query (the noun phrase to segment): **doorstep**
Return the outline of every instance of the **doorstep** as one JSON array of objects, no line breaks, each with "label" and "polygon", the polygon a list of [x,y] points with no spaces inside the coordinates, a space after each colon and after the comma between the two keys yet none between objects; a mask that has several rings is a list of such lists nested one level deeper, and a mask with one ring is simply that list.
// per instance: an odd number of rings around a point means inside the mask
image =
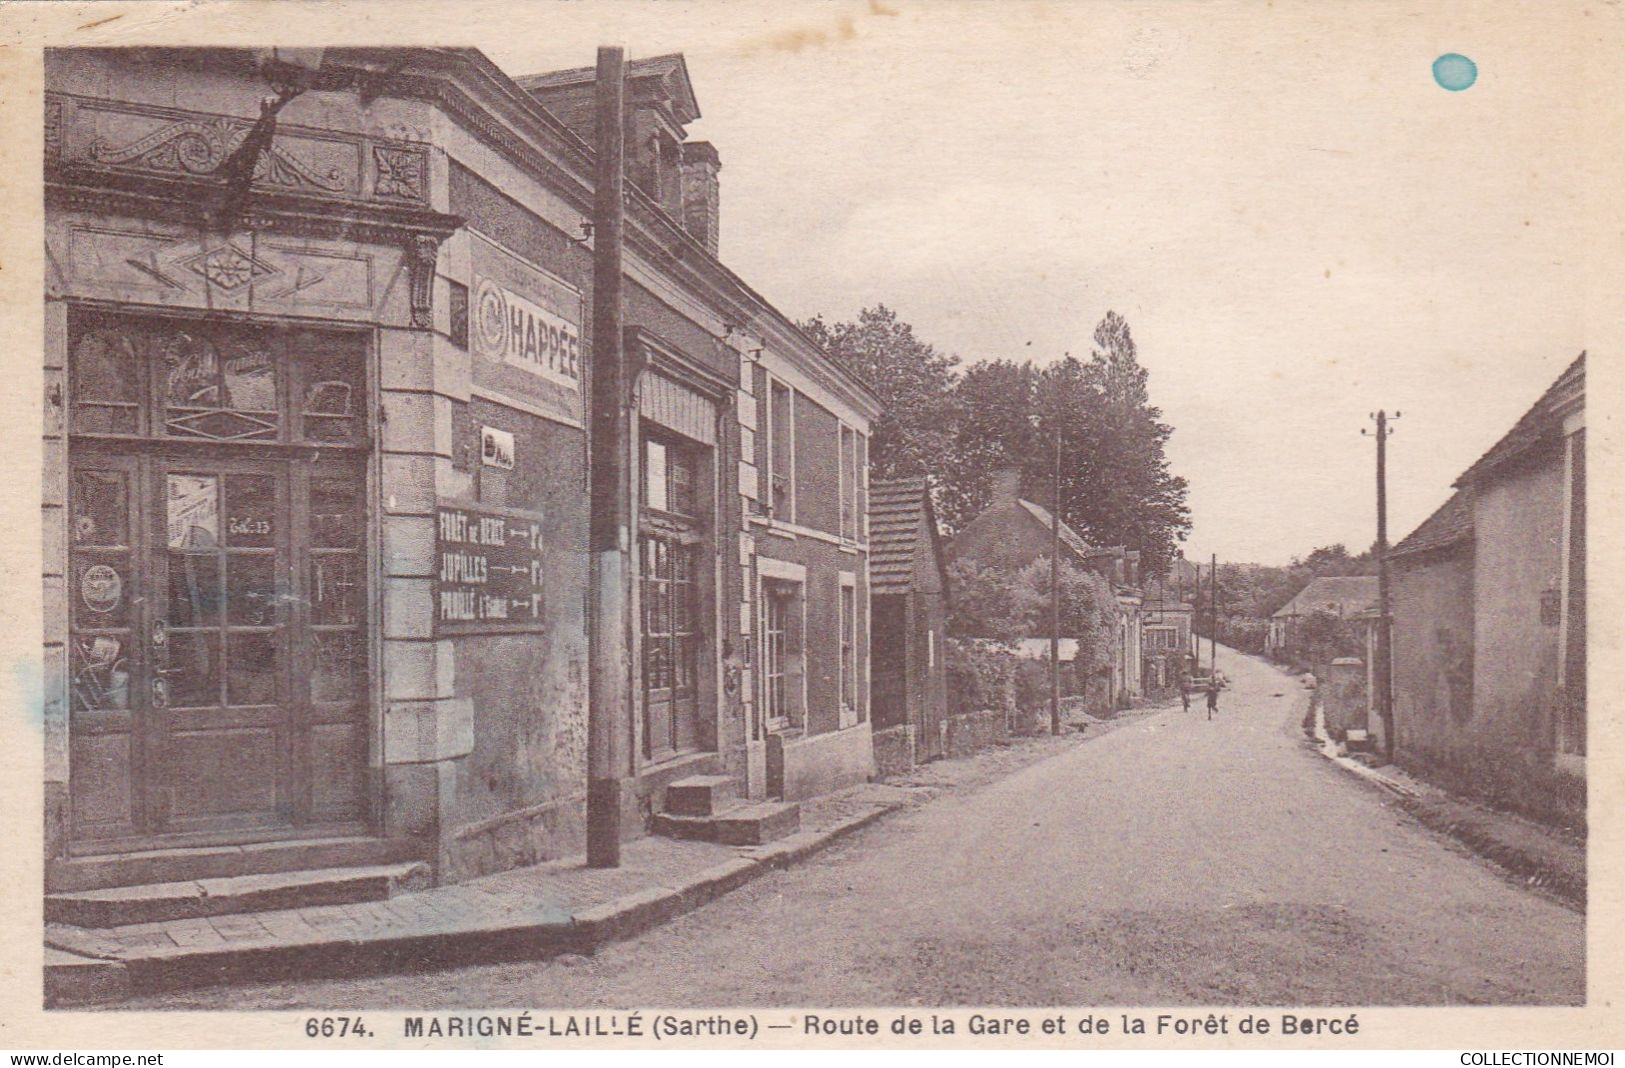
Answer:
[{"label": "doorstep", "polygon": [[46,925],[45,991],[47,1008],[91,1004],[150,992],[293,976],[315,978],[543,958],[566,953],[586,954],[607,943],[632,936],[700,906],[767,873],[799,861],[895,809],[923,798],[925,791],[881,784],[864,784],[806,805],[806,829],[765,845],[735,846],[650,836],[623,843],[621,868],[592,870],[576,857],[388,899],[218,916],[199,916],[103,928]]}]

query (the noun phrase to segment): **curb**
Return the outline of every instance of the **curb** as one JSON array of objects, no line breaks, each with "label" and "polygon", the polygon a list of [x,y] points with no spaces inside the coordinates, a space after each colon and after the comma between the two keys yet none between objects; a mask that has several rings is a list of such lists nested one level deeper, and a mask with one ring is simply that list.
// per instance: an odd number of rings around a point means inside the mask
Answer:
[{"label": "curb", "polygon": [[1499,839],[1472,821],[1454,817],[1451,813],[1440,810],[1423,794],[1367,765],[1335,753],[1330,740],[1325,734],[1317,706],[1312,741],[1318,752],[1336,765],[1383,789],[1394,797],[1401,808],[1428,828],[1449,837],[1526,885],[1546,891],[1568,905],[1585,912],[1587,903],[1587,879],[1583,873],[1577,877],[1572,872],[1549,865],[1542,859]]},{"label": "curb", "polygon": [[708,868],[674,886],[658,885],[572,912],[557,909],[501,927],[429,930],[363,939],[334,938],[261,946],[200,950],[177,947],[119,954],[97,953],[93,944],[73,945],[61,930],[46,951],[44,970],[45,1008],[63,1008],[95,1004],[139,995],[242,981],[284,978],[340,978],[410,969],[420,971],[468,965],[545,959],[566,954],[590,955],[603,945],[629,939],[721,897],[769,873],[792,866],[909,803],[910,798],[900,798],[840,820],[819,831],[800,832]]}]

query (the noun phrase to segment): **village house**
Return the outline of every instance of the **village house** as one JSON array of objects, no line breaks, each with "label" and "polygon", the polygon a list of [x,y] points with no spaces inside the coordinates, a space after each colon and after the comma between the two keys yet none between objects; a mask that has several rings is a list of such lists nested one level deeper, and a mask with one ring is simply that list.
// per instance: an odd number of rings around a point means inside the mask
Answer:
[{"label": "village house", "polygon": [[1452,497],[1391,551],[1395,757],[1400,764],[1444,785],[1546,820],[1584,824],[1586,770],[1585,501],[1584,354],[1580,355],[1506,435],[1456,480]]},{"label": "village house", "polygon": [[[586,770],[587,438],[584,398],[592,370],[592,70],[515,80],[473,49],[55,49],[46,55],[46,408],[44,481],[47,889],[55,894],[210,876],[380,867],[443,883],[581,851]],[[641,372],[633,396],[634,615],[625,834],[659,824],[671,783],[700,779],[704,804],[795,798],[867,778],[874,768],[869,724],[866,453],[876,397],[718,260],[718,153],[684,134],[700,113],[681,55],[629,63],[624,347]],[[794,827],[793,804],[762,823],[763,834]]]},{"label": "village house", "polygon": [[1167,575],[1148,579],[1141,596],[1142,647],[1143,651],[1142,688],[1147,695],[1158,696],[1176,691],[1191,672],[1193,664],[1192,650],[1194,606],[1186,597],[1195,595],[1194,582],[1189,592],[1179,569],[1185,562],[1178,558]]},{"label": "village house", "polygon": [[1374,576],[1322,576],[1311,581],[1295,596],[1272,615],[1266,640],[1266,652],[1274,660],[1289,660],[1303,652],[1305,634],[1302,627],[1311,617],[1322,614],[1331,616],[1355,628],[1361,636],[1365,632],[1368,613],[1375,608],[1378,598],[1378,579]]},{"label": "village house", "polygon": [[[991,500],[985,509],[953,537],[949,550],[950,563],[973,559],[984,566],[1017,570],[1052,554],[1052,516],[1047,508],[1020,497],[1021,471],[1009,467],[996,473]],[[1125,707],[1142,692],[1141,616],[1143,603],[1139,571],[1139,552],[1121,547],[1095,548],[1063,521],[1057,525],[1061,561],[1103,576],[1110,584],[1118,605],[1111,650],[1108,696],[1111,705]]]},{"label": "village house", "polygon": [[871,706],[877,764],[882,771],[897,770],[943,756],[948,730],[945,634],[949,589],[945,555],[926,479],[913,477],[872,483],[869,511],[870,587]]}]

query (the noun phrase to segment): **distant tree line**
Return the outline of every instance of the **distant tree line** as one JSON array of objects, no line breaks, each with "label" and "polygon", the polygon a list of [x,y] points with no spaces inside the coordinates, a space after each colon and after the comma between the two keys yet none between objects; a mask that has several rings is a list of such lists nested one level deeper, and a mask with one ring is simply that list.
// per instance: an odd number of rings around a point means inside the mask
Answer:
[{"label": "distant tree line", "polygon": [[[1218,568],[1217,635],[1219,642],[1252,654],[1264,652],[1270,617],[1318,577],[1375,575],[1377,561],[1369,550],[1353,556],[1341,543],[1321,547],[1285,566],[1221,563]],[[1351,653],[1354,629],[1331,613],[1313,613],[1299,625],[1299,640],[1313,646],[1314,658],[1325,659],[1339,655],[1358,655],[1358,649]],[[1204,638],[1214,636],[1212,582],[1205,570],[1194,599],[1196,632]]]},{"label": "distant tree line", "polygon": [[869,455],[875,477],[926,475],[933,479],[941,521],[950,533],[972,520],[989,502],[993,476],[1004,466],[1020,466],[1024,497],[1047,506],[1052,503],[1055,443],[1062,454],[1058,514],[1094,545],[1139,549],[1147,574],[1161,572],[1190,528],[1186,481],[1171,472],[1164,449],[1173,430],[1150,401],[1147,370],[1140,365],[1128,322],[1109,311],[1094,331],[1089,359],[1068,356],[1042,367],[1006,358],[985,359],[966,366],[924,341],[888,307],[879,305],[861,311],[855,321],[830,323],[816,317],[802,326],[828,353],[870,384],[883,400],[884,412],[874,426]]}]

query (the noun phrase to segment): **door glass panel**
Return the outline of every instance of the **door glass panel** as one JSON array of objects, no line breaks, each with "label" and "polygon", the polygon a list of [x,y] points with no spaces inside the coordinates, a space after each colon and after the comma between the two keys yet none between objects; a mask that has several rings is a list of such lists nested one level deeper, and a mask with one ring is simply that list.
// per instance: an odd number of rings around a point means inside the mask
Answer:
[{"label": "door glass panel", "polygon": [[[224,440],[263,440],[276,438],[279,419],[277,399],[277,366],[261,330],[217,327],[208,332],[177,330],[170,323],[154,327],[154,334],[164,353],[165,427],[173,435]],[[215,344],[218,337],[224,353]]]},{"label": "door glass panel", "polygon": [[359,437],[361,400],[364,395],[362,347],[364,343],[359,338],[302,332],[291,337],[290,348],[301,365],[303,388],[300,411],[303,437],[319,441],[350,441]]},{"label": "door glass panel", "polygon": [[277,703],[277,683],[280,666],[279,634],[231,632],[228,638],[227,696],[230,705],[264,705]]},{"label": "door glass panel", "polygon": [[164,353],[165,402],[171,408],[218,407],[220,402],[218,355],[213,345],[198,335],[183,331],[176,331],[160,343]]},{"label": "door glass panel", "polygon": [[74,593],[73,613],[75,626],[82,628],[122,627],[128,624],[130,607],[130,577],[126,553],[77,553],[74,562]]},{"label": "door glass panel", "polygon": [[358,678],[363,665],[363,652],[358,636],[351,632],[330,632],[317,635],[315,639],[315,669],[312,681],[312,699],[324,703],[340,703],[354,701],[359,694]]},{"label": "door glass panel", "polygon": [[73,486],[74,511],[72,536],[75,547],[104,547],[125,546],[129,544],[129,509],[127,476],[121,472],[79,470],[74,473]]},{"label": "door glass panel", "polygon": [[167,623],[176,627],[209,627],[218,625],[221,602],[218,555],[214,553],[188,553],[172,551],[169,556],[168,570],[169,592]]},{"label": "door glass panel", "polygon": [[214,633],[177,633],[172,631],[168,637],[168,668],[165,677],[168,687],[168,706],[173,707],[212,707],[220,704],[220,664],[218,635]]},{"label": "door glass panel", "polygon": [[80,338],[73,351],[71,363],[71,388],[73,400],[72,428],[76,433],[138,433],[140,389],[145,371],[139,355],[128,338],[113,330],[101,329],[88,332]]},{"label": "door glass panel", "polygon": [[79,636],[73,639],[70,658],[72,706],[74,711],[115,711],[130,709],[130,666],[125,645],[128,637],[121,635]]},{"label": "door glass panel", "polygon": [[222,343],[223,406],[234,410],[274,415],[278,408],[275,364],[269,349],[251,340],[243,338],[229,338]]},{"label": "door glass panel", "polygon": [[358,548],[361,543],[362,525],[359,512],[356,487],[348,480],[321,477],[310,482],[310,535],[312,547],[321,548]]},{"label": "door glass panel", "polygon": [[209,549],[219,545],[219,485],[216,476],[204,475],[170,474],[167,479],[167,530],[168,544],[171,549]]},{"label": "door glass panel", "polygon": [[352,553],[320,555],[312,559],[309,595],[313,622],[319,625],[333,625],[352,624],[357,621],[357,603],[360,586],[356,558]]},{"label": "door glass panel", "polygon": [[276,561],[273,555],[230,555],[227,560],[227,577],[226,596],[228,625],[269,626],[277,623],[277,598],[275,585]]},{"label": "door glass panel", "polygon": [[271,547],[276,542],[276,513],[277,503],[274,480],[269,476],[251,475],[227,475],[226,480],[226,542],[233,547]]}]

